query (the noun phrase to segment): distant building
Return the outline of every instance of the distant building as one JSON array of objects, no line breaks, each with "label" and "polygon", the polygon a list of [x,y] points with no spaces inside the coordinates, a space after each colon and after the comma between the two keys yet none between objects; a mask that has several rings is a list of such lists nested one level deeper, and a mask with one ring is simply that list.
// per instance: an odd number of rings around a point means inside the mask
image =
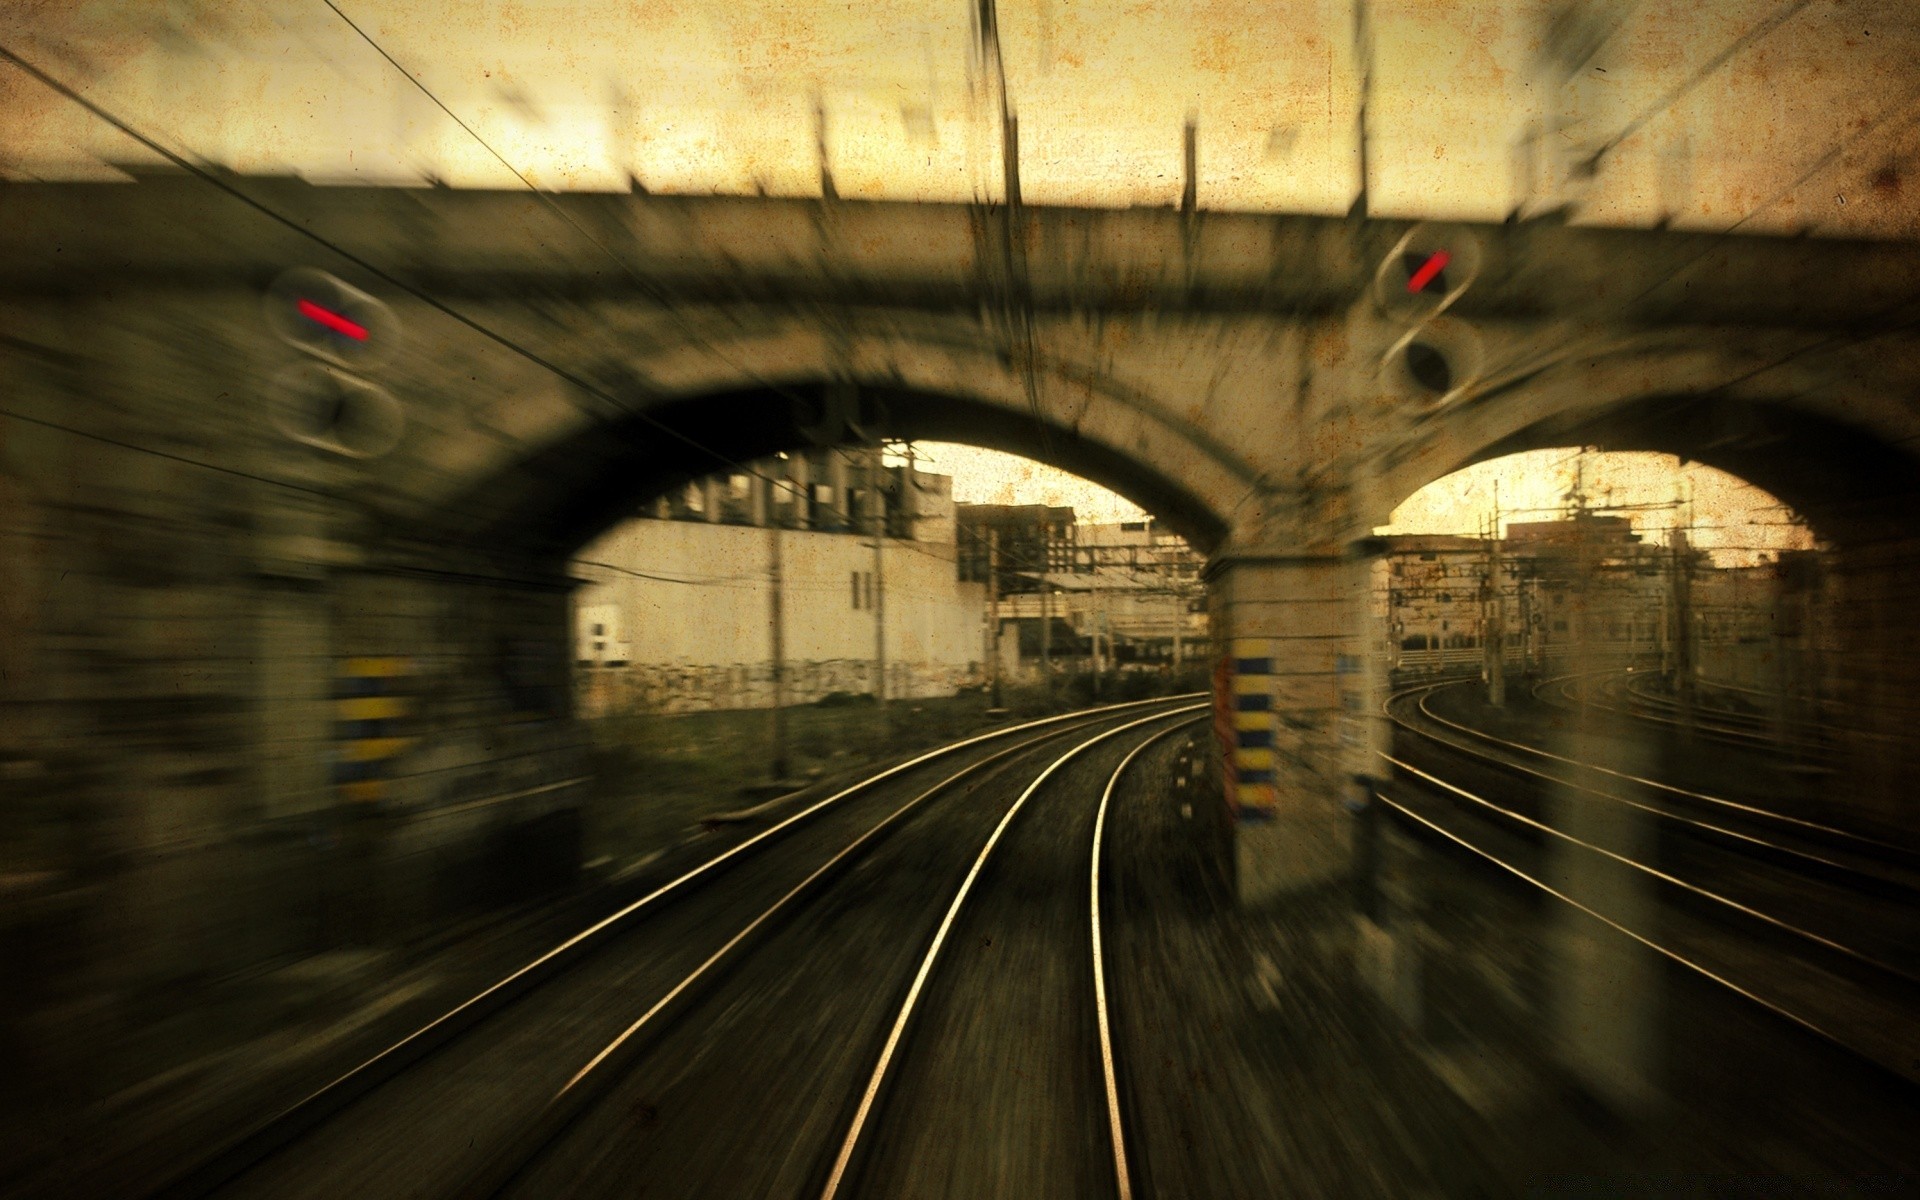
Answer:
[{"label": "distant building", "polygon": [[1401,653],[1479,648],[1484,608],[1482,593],[1489,561],[1486,543],[1481,539],[1449,535],[1397,535],[1386,539],[1387,548],[1375,574],[1385,573],[1384,587],[1376,580],[1375,597],[1383,606],[1392,646]]},{"label": "distant building", "polygon": [[[695,480],[644,507],[576,555],[575,642],[582,710],[590,714],[624,706],[664,711],[760,707],[773,703],[773,606],[776,539],[787,702],[806,703],[834,693],[871,693],[876,686],[876,619],[883,616],[886,695],[891,699],[946,695],[983,678],[985,587],[959,578],[950,478],[903,466],[882,466],[873,450],[829,450],[775,457],[728,474]],[[872,530],[877,519],[886,529],[878,565]]]},{"label": "distant building", "polygon": [[957,505],[962,579],[987,583],[989,551],[994,557],[1003,674],[1036,676],[1045,669],[1068,670],[1172,666],[1200,655],[1208,632],[1204,590],[1199,577],[1204,562],[1183,540],[1150,519],[1106,524],[1079,524],[1071,507]]},{"label": "distant building", "polygon": [[[1583,513],[1561,520],[1508,523],[1497,548],[1498,578],[1494,578],[1495,547],[1487,539],[1449,535],[1398,535],[1385,538],[1385,550],[1375,568],[1374,601],[1388,632],[1392,667],[1403,670],[1460,669],[1483,661],[1494,598],[1499,596],[1504,659],[1543,670],[1577,652],[1605,658],[1647,658],[1666,653],[1672,585],[1671,551],[1642,541],[1627,517]],[[1710,568],[1693,555],[1695,574]]]}]

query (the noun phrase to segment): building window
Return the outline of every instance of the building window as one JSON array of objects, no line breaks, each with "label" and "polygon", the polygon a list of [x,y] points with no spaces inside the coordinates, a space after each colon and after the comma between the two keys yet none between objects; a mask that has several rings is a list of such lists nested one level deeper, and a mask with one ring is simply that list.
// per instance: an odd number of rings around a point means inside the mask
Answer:
[{"label": "building window", "polygon": [[852,594],[852,607],[857,610],[861,607],[860,572],[854,570],[850,575]]},{"label": "building window", "polygon": [[595,623],[592,628],[592,632],[595,637],[603,636],[605,632],[604,624],[600,623]]}]

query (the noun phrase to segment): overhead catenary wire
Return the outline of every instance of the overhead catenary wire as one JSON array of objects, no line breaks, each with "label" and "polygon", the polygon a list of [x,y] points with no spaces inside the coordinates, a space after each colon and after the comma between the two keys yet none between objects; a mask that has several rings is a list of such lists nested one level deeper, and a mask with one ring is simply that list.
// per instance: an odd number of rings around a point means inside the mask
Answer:
[{"label": "overhead catenary wire", "polygon": [[[798,498],[805,496],[795,481],[771,476],[714,449],[641,410],[633,408],[593,384],[353,252],[243,191],[91,100],[4,44],[0,44],[0,55],[49,88],[199,180],[214,187],[270,219],[308,239],[556,377],[714,460],[720,467],[755,477]],[[1,409],[9,416],[197,466],[292,489],[322,494],[320,490],[155,450]],[[909,541],[889,539],[915,552],[929,554]]]},{"label": "overhead catenary wire", "polygon": [[[754,383],[797,404],[806,404],[804,397],[765,378],[726,355],[722,350],[700,336],[666,298],[658,293],[626,261],[563,210],[471,126],[339,7],[335,0],[322,0],[342,21],[555,214],[602,253],[670,314],[694,343]],[[989,62],[1004,133],[1011,113],[1000,55],[994,0],[978,0],[976,31],[983,60]],[[1023,333],[1028,399],[1044,451],[1051,457],[1053,441],[1041,413],[1033,378],[1039,362],[1034,340],[1031,296],[1024,296],[1026,304],[1010,318]],[[1019,208],[1017,165],[1008,159],[1007,220],[1014,220]],[[797,486],[787,481],[786,490],[797,495]]]},{"label": "overhead catenary wire", "polygon": [[219,190],[276,223],[305,238],[494,343],[627,416],[635,417],[668,437],[712,459],[717,465],[739,470],[792,491],[793,483],[765,475],[639,409],[633,408],[596,385],[490,327],[267,204],[164,145],[123,118],[101,106],[5,44],[0,44],[0,57],[10,61],[45,86],[131,138],[185,172]]},{"label": "overhead catenary wire", "polygon": [[1788,0],[1738,37],[1700,68],[1661,95],[1657,100],[1632,118],[1618,131],[1594,151],[1589,160],[1596,165],[1607,154],[1681,99],[1742,51],[1764,38],[1811,4],[1811,0]]},{"label": "overhead catenary wire", "polygon": [[806,403],[804,397],[765,378],[729,357],[695,331],[665,295],[646,281],[632,266],[563,209],[443,101],[415,74],[407,69],[332,0],[321,0],[356,34],[531,192],[559,219],[602,253],[676,321],[692,342],[756,384],[796,403]]},{"label": "overhead catenary wire", "polygon": [[[84,95],[5,44],[0,44],[0,55],[52,91],[80,107],[196,179],[224,193],[267,218],[323,248],[553,376],[712,460],[717,466],[758,479],[797,498],[805,498],[796,481],[771,476],[708,445],[639,408],[631,406],[586,379],[525,346],[253,196]],[[197,460],[181,459],[191,464],[301,490],[314,490]],[[106,441],[114,440],[75,429],[68,431]],[[889,539],[924,554],[910,542]],[[792,394],[773,387],[777,394]]]}]

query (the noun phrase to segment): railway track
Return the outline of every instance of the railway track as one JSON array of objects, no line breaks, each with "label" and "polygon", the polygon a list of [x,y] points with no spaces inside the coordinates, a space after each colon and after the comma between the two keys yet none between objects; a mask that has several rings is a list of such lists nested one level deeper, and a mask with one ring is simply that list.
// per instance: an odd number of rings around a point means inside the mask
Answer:
[{"label": "railway track", "polygon": [[1822,727],[1786,732],[1775,727],[1770,717],[1703,702],[1696,703],[1690,719],[1683,719],[1678,700],[1649,691],[1645,683],[1654,677],[1651,672],[1609,668],[1542,679],[1532,690],[1536,699],[1567,710],[1588,708],[1743,749],[1781,755],[1813,765],[1829,765],[1836,752],[1832,732]]},{"label": "railway track", "polygon": [[[1388,713],[1410,741],[1389,756],[1399,787],[1379,797],[1405,824],[1581,910],[1680,966],[1892,1073],[1920,1083],[1920,854],[1865,835],[1590,763],[1478,730],[1435,713],[1429,701],[1444,684],[1426,684],[1390,696]],[[1630,927],[1552,886],[1546,871],[1555,854],[1601,857],[1638,875],[1666,901],[1659,931]],[[1650,821],[1661,836],[1656,843],[1631,847],[1597,845],[1554,826],[1543,797],[1554,793],[1566,803],[1617,805]]]},{"label": "railway track", "polygon": [[[808,806],[663,885],[295,1104],[264,1119],[150,1193],[155,1196],[534,1195],[564,1187],[630,1193],[636,1169],[652,1180],[706,1180],[710,1194],[822,1194],[902,1169],[888,1157],[898,1112],[940,1103],[941,1090],[918,1079],[932,1064],[972,1061],[939,1049],[955,1019],[979,1011],[956,996],[993,995],[1003,1029],[1062,1087],[1043,1093],[1103,1146],[1100,1156],[1060,1155],[1045,1134],[1031,1150],[1058,1167],[1107,1162],[1096,1189],[1125,1191],[1126,1168],[1111,1072],[1101,1094],[1101,1064],[1113,1062],[1085,923],[1075,925],[1076,954],[1060,952],[1065,929],[1047,929],[1022,888],[1030,873],[1099,859],[1090,840],[1077,857],[1054,844],[1078,818],[1099,831],[1105,806],[1051,798],[1079,787],[1091,761],[1132,749],[1106,779],[1108,791],[1142,746],[1194,719],[1200,706],[1185,696],[1053,718],[944,747],[873,775]],[[952,871],[955,847],[976,841],[989,809],[999,817],[928,937],[934,882]],[[743,1127],[791,1145],[779,1155],[743,1158],[736,1143]],[[1072,1011],[1047,1028],[1021,1014],[1045,1011],[1044,996],[1073,995]],[[856,1033],[891,1029],[882,1051]],[[779,1095],[797,1105],[783,1122],[772,1116]],[[918,968],[907,972],[904,952],[918,945]],[[867,1060],[857,1089],[848,1069]],[[1013,789],[1011,805],[990,801]]]},{"label": "railway track", "polygon": [[[1120,1186],[1126,1167],[1108,1174],[1095,1066],[1102,1060],[1085,1035],[1096,1010],[1086,924],[1071,904],[1075,855],[1062,849],[1085,841],[1092,779],[1071,774],[1085,759],[1132,735],[1142,746],[1183,725],[1184,710],[1052,739],[981,781],[964,802],[940,806],[865,857],[833,888],[790,892],[764,914],[783,926],[672,1031],[619,1064],[603,1058],[601,1096],[553,1119],[482,1172],[462,1195],[625,1194],[627,1180],[674,1180],[674,1194],[741,1195],[1103,1194]],[[738,1154],[741,1123],[761,1127],[750,1159]],[[648,1113],[646,1136],[632,1136],[629,1113]],[[739,1110],[742,1095],[754,1098],[750,1115]],[[792,1038],[796,1020],[811,1036]]]}]

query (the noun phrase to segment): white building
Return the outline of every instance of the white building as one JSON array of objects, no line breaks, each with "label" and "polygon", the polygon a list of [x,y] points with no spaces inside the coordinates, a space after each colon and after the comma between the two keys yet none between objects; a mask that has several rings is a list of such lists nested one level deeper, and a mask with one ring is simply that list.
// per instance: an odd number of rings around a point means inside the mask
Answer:
[{"label": "white building", "polygon": [[[776,570],[786,702],[806,703],[834,693],[872,693],[882,656],[888,699],[944,696],[982,679],[985,588],[958,580],[950,479],[903,467],[873,469],[870,451],[826,451],[782,457],[753,465],[756,473],[793,483],[784,489],[746,472],[696,482],[605,534],[576,557],[576,645],[583,712],[633,706],[657,711],[765,707],[774,700]],[[869,480],[877,483],[888,531],[876,562]]]},{"label": "white building", "polygon": [[961,505],[958,509],[963,549],[962,576],[985,581],[990,549],[998,590],[1003,674],[1034,676],[1046,665],[1053,669],[1174,666],[1206,657],[1207,617],[1200,575],[1203,561],[1182,538],[1149,520],[1108,524],[1080,524],[1070,508],[1042,506]]}]

